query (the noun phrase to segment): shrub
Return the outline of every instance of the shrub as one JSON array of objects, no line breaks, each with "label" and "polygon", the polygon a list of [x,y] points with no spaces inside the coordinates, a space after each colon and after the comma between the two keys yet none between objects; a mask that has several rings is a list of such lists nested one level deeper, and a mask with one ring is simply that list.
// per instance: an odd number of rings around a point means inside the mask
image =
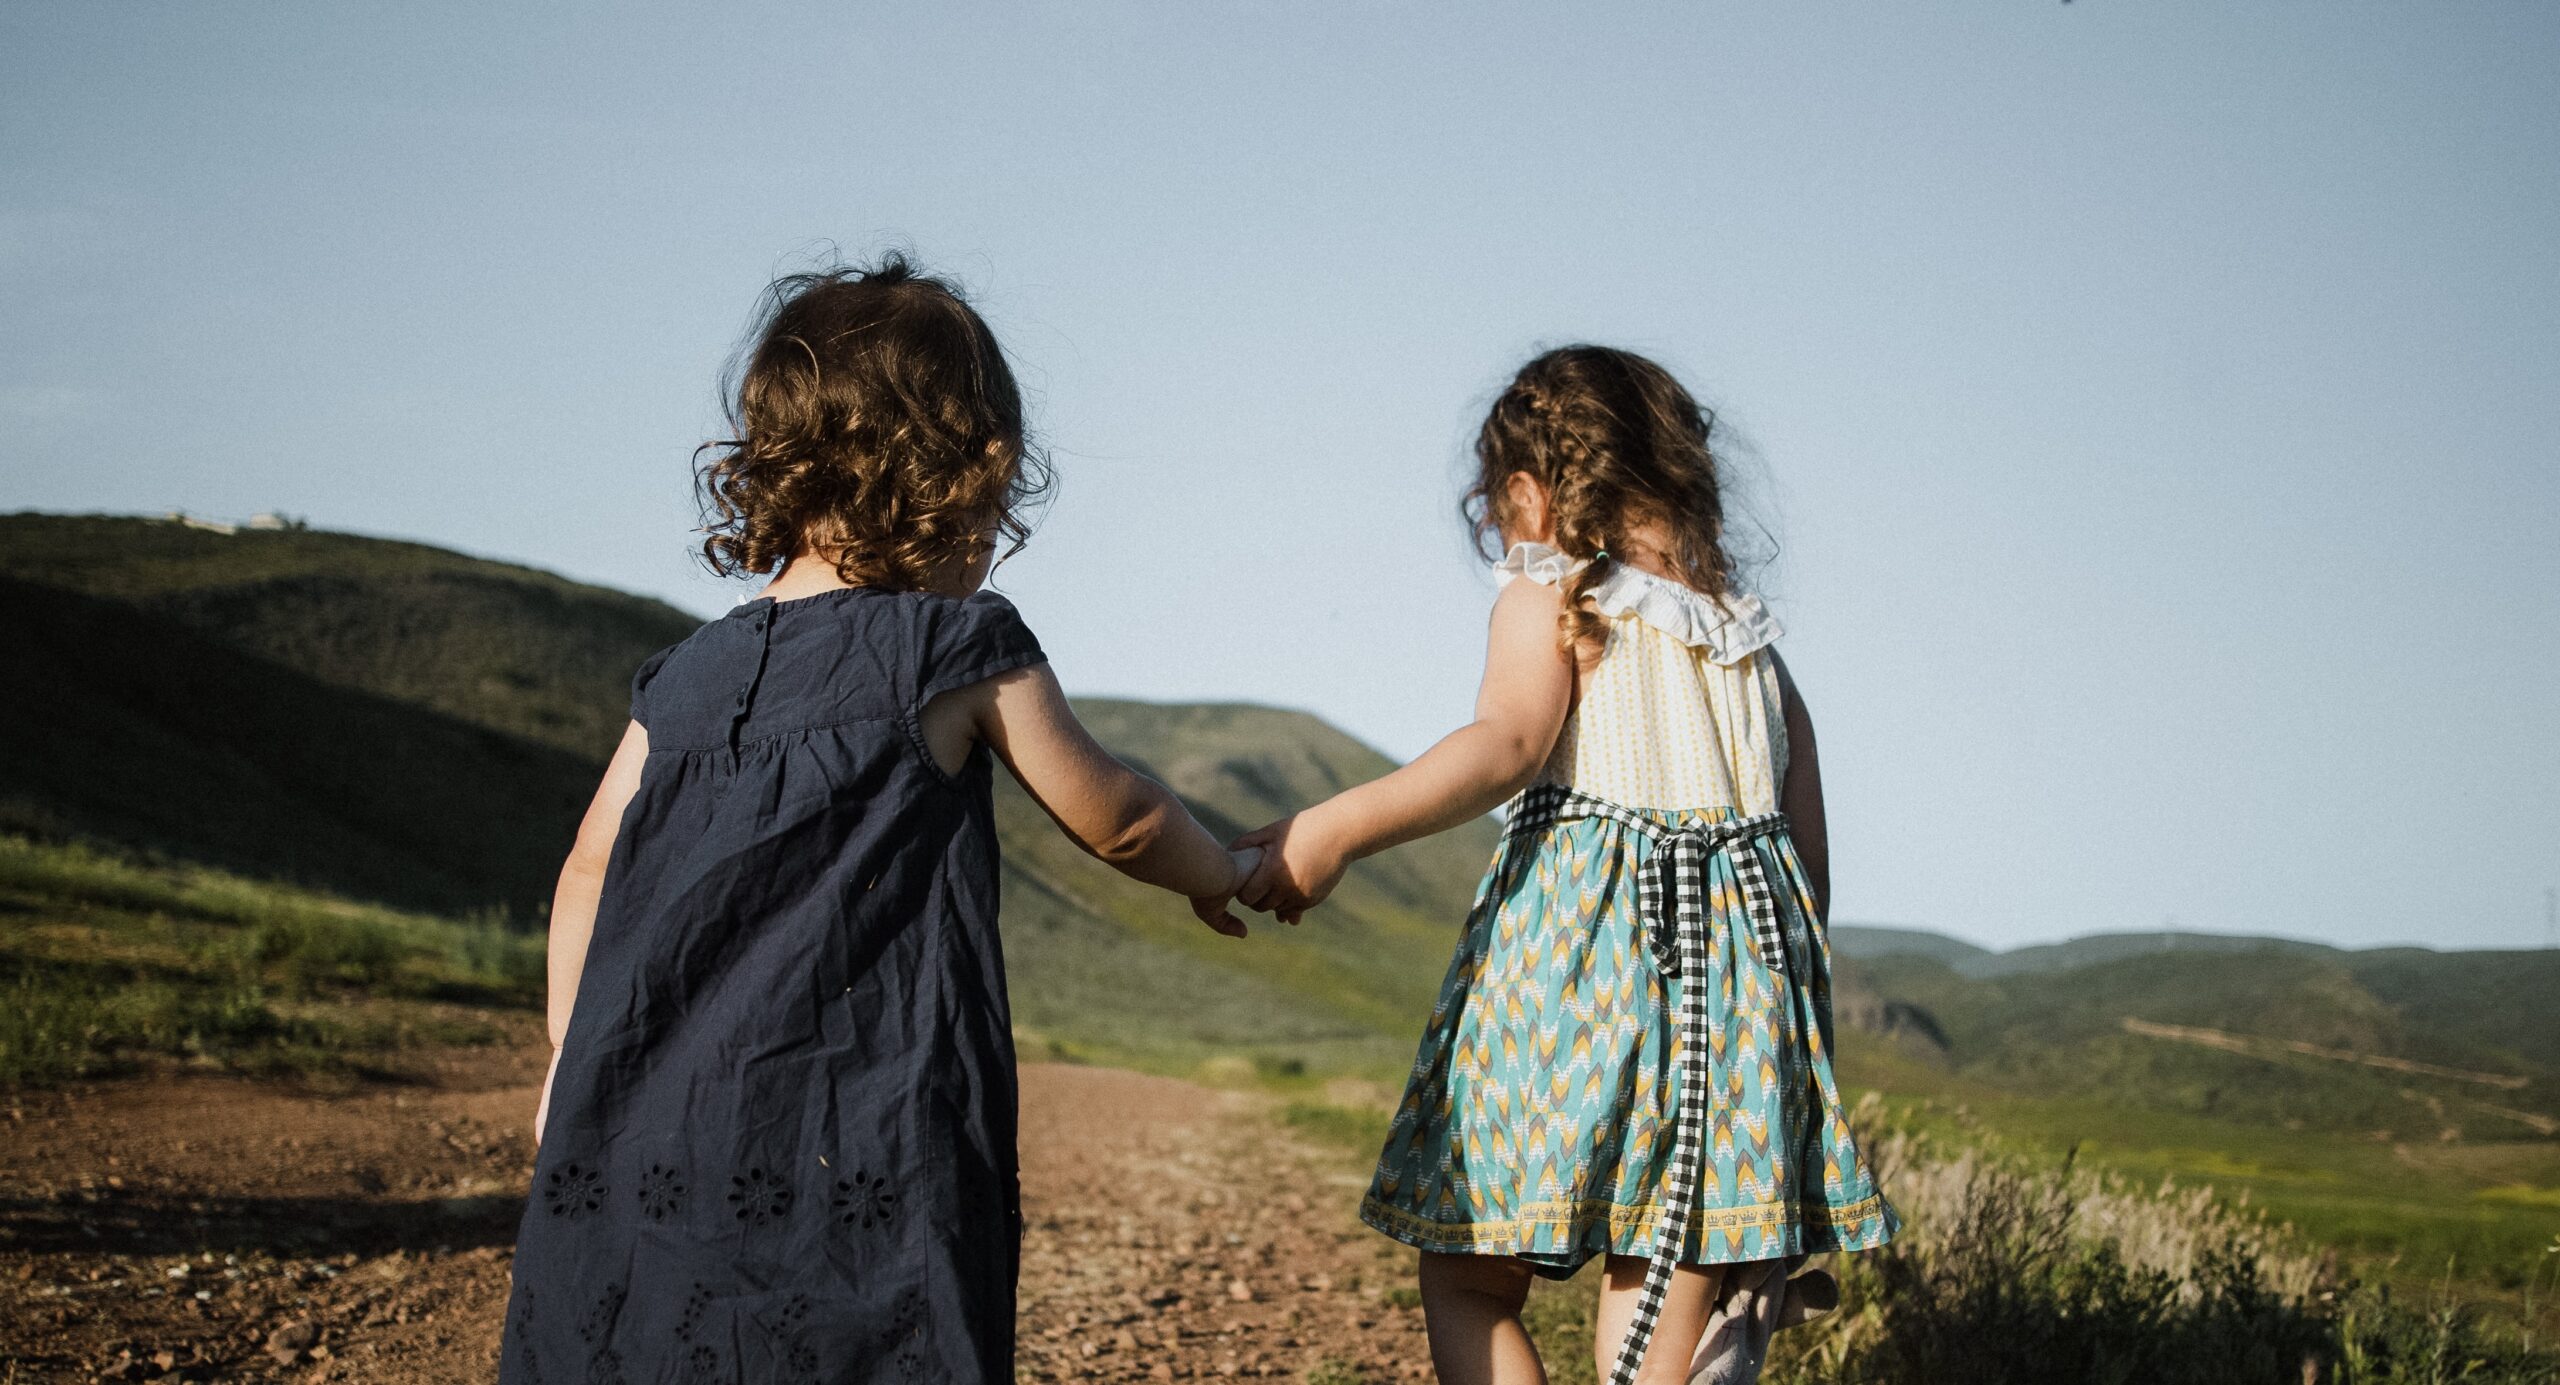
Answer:
[{"label": "shrub", "polygon": [[2552,1385],[2560,1380],[2560,1359],[2487,1329],[2478,1308],[2457,1301],[2449,1276],[2437,1305],[2413,1310],[2382,1289],[2343,1282],[2284,1229],[2215,1202],[2207,1191],[2164,1186],[2146,1192],[2064,1167],[2039,1171],[1972,1153],[1930,1161],[1907,1139],[1868,1142],[1895,1169],[1888,1185],[1907,1222],[1895,1243],[1839,1262],[1849,1308],[1829,1323],[1782,1337],[1766,1376],[1769,1385],[1904,1385],[2093,1382],[2097,1385],[2439,1385]]}]

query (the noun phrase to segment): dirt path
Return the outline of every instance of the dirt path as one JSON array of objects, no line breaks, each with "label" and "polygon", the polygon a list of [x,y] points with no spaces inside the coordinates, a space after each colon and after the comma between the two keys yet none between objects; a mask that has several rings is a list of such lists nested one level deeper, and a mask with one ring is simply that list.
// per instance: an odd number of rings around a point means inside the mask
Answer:
[{"label": "dirt path", "polygon": [[[0,1143],[0,1382],[189,1379],[435,1383],[490,1380],[530,1142],[522,1130],[539,1071],[532,1053],[455,1054],[432,1083],[327,1096],[221,1078],[161,1078],[10,1097]],[[1307,1149],[1280,1130],[1259,1098],[1113,1070],[1040,1065],[1024,1068],[1023,1151],[1028,1230],[1022,1288],[1021,1373],[1026,1380],[1154,1380],[1226,1377],[1384,1381],[1425,1376],[1419,1317],[1386,1295],[1407,1282],[1404,1258],[1350,1219],[1358,1185],[1338,1158]]]},{"label": "dirt path", "polygon": [[2479,1072],[2389,1056],[2321,1046],[2302,1041],[2238,1034],[2214,1028],[2156,1023],[2129,1016],[2121,1020],[2122,1029],[2131,1034],[2210,1047],[2247,1056],[2263,1057],[2271,1053],[2289,1053],[2367,1066],[2398,1073],[2439,1078],[2495,1087],[2504,1090],[2521,1090],[2533,1082],[2529,1076]]}]

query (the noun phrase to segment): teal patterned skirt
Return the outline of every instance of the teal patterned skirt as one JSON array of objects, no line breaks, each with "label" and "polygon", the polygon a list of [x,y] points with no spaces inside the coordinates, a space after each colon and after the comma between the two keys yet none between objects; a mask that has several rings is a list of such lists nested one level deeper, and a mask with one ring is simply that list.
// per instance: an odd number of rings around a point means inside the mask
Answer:
[{"label": "teal patterned skirt", "polygon": [[[1439,994],[1361,1215],[1384,1235],[1428,1251],[1519,1256],[1546,1274],[1568,1274],[1597,1253],[1651,1256],[1681,1087],[1674,1008],[1689,977],[1665,977],[1657,967],[1637,896],[1653,843],[1644,833],[1604,817],[1582,817],[1507,836]],[[1693,1264],[1732,1263],[1882,1245],[1899,1226],[1851,1135],[1831,1065],[1830,953],[1792,844],[1781,832],[1760,842],[1783,924],[1783,956],[1763,955],[1725,854],[1708,861],[1707,1023],[1711,1077],[1701,1175],[1680,1259]],[[1649,815],[1664,826],[1732,819],[1730,809],[1681,816]]]}]

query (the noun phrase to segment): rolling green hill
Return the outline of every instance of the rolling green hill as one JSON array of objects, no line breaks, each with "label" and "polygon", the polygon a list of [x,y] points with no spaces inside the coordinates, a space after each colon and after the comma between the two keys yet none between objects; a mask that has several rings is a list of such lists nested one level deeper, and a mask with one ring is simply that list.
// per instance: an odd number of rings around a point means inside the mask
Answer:
[{"label": "rolling green hill", "polygon": [[[0,676],[0,825],[43,836],[83,838],[401,907],[537,918],[579,812],[622,725],[630,669],[699,623],[666,605],[421,545],[310,531],[215,534],[149,519],[24,515],[0,517],[0,635],[21,653]],[[1127,881],[1085,857],[1001,774],[998,816],[1006,857],[1006,938],[1019,1024],[1069,1050],[1174,1060],[1241,1051],[1280,1064],[1382,1067],[1402,1060],[1427,1008],[1494,834],[1488,824],[1403,848],[1354,868],[1328,908],[1294,930],[1266,921],[1244,945],[1207,933],[1177,900]],[[1240,831],[1390,768],[1387,759],[1310,715],[1249,706],[1165,706],[1087,698],[1077,705],[1104,743],[1177,789],[1215,830]]]},{"label": "rolling green hill", "polygon": [[1841,1008],[1898,1006],[1927,1017],[1935,1034],[1906,1019],[1893,1036],[1903,1053],[2001,1090],[2400,1140],[2544,1139],[2560,1133],[2560,1087],[2548,1055],[2560,1024],[2548,998],[2560,992],[2560,953],[2348,952],[2292,945],[2241,950],[2198,949],[2133,953],[2062,969],[2021,969],[1970,975],[1934,958],[1907,953],[1841,959]]},{"label": "rolling green hill", "polygon": [[1996,955],[1988,949],[1932,931],[1914,928],[1834,923],[1829,931],[1834,951],[1839,957],[1863,960],[1893,956],[1915,956],[1935,960],[1968,975],[1971,964]]},{"label": "rolling green hill", "polygon": [[[1020,1025],[1120,1052],[1192,1054],[1239,1049],[1276,1062],[1382,1069],[1408,1059],[1495,836],[1489,823],[1408,845],[1354,868],[1332,899],[1295,929],[1256,917],[1253,938],[1242,944],[1212,935],[1162,896],[1087,861],[1008,780],[997,797],[1007,874],[1004,927]],[[1178,706],[1086,699],[1077,708],[1105,745],[1177,790],[1214,832],[1240,831],[1392,768],[1389,760],[1307,714],[1248,706]],[[1170,1007],[1179,1023],[1159,1024]]]},{"label": "rolling green hill", "polygon": [[76,836],[401,906],[459,914],[499,909],[529,921],[544,899],[596,773],[588,756],[327,680],[210,638],[143,608],[0,576],[0,637],[12,655],[0,664],[0,825],[45,836]]},{"label": "rolling green hill", "polygon": [[623,729],[629,677],[639,658],[688,634],[699,621],[661,602],[419,544],[318,531],[247,531],[227,536],[145,518],[20,514],[0,516],[0,577],[119,601],[243,653],[257,655],[326,683],[441,712],[448,717],[599,760],[610,754]]},{"label": "rolling green hill", "polygon": [[2334,955],[2340,950],[2321,944],[2277,937],[2172,932],[2131,932],[2088,935],[2058,943],[2033,945],[2004,951],[1985,951],[1950,964],[1967,975],[1980,977],[2059,972],[2135,958],[2181,955],[2196,957],[2207,967],[2222,954],[2298,953],[2308,955]]}]

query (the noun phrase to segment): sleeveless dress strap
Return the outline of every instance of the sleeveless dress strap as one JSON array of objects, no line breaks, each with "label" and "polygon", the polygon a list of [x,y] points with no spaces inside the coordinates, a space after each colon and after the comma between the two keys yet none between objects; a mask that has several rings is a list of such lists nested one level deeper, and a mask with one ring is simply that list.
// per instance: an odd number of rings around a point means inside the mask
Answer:
[{"label": "sleeveless dress strap", "polygon": [[[1603,555],[1607,566],[1586,597],[1600,614],[1613,618],[1632,616],[1720,665],[1732,665],[1781,638],[1784,630],[1757,595],[1736,592],[1717,598]],[[1574,560],[1548,544],[1524,542],[1515,545],[1492,567],[1498,587],[1518,579],[1555,586],[1590,566],[1592,560]]]}]

